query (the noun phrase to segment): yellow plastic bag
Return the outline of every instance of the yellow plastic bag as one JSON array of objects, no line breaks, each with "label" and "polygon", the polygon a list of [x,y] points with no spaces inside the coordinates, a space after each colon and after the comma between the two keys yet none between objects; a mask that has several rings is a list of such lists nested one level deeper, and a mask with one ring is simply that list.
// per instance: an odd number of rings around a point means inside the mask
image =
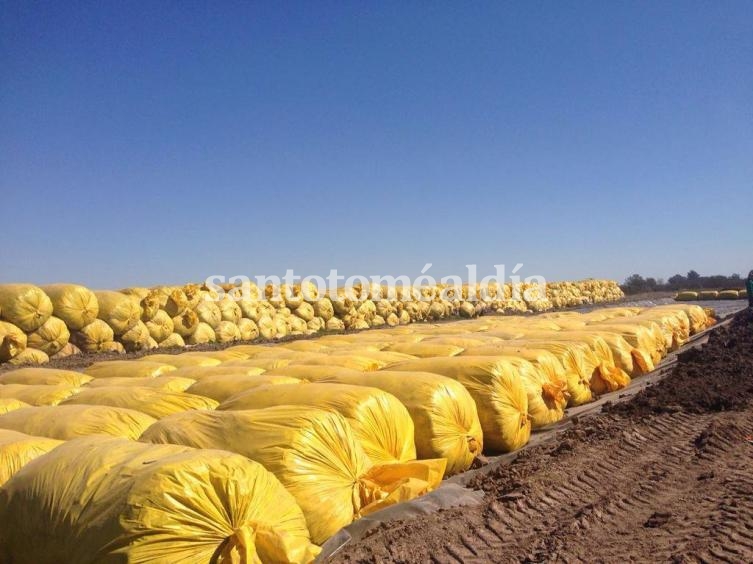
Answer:
[{"label": "yellow plastic bag", "polygon": [[587,330],[563,331],[558,336],[558,340],[584,341],[595,337],[607,344],[611,350],[614,362],[616,366],[624,371],[629,375],[636,376],[642,375],[652,371],[654,367],[650,354],[647,353],[633,346],[619,334],[605,331],[594,330],[590,325]]},{"label": "yellow plastic bag", "polygon": [[[84,369],[84,373],[96,378],[130,377],[133,378],[154,377],[162,375],[175,370],[175,365],[157,361],[135,360],[116,360],[114,361],[102,361],[94,363]],[[149,359],[154,357],[148,356],[143,359]],[[160,355],[152,355],[155,357]]]},{"label": "yellow plastic bag", "polygon": [[467,470],[473,461],[483,451],[483,435],[475,403],[466,389],[457,381],[437,374],[416,372],[380,371],[362,373],[351,371],[343,375],[331,370],[311,379],[323,383],[335,383],[375,387],[394,395],[405,405],[414,423],[416,450],[418,459],[447,458],[446,474],[450,475]]},{"label": "yellow plastic bag", "polygon": [[111,327],[99,318],[77,331],[71,333],[71,341],[84,352],[101,352],[107,350],[114,338],[114,333]]},{"label": "yellow plastic bag", "polygon": [[413,421],[404,405],[391,394],[375,388],[340,384],[290,384],[286,385],[273,385],[255,388],[234,396],[219,405],[218,410],[234,410],[257,409],[282,405],[297,405],[332,409],[342,414],[352,426],[355,434],[367,454],[374,463],[385,463],[404,462],[416,458]]},{"label": "yellow plastic bag", "polygon": [[51,316],[44,324],[35,331],[28,334],[27,343],[28,347],[40,350],[50,356],[54,355],[62,349],[68,342],[70,337],[70,333],[65,323],[57,317]]},{"label": "yellow plastic bag", "polygon": [[138,320],[134,326],[119,337],[119,341],[123,344],[126,351],[130,352],[145,351],[157,347],[156,344],[151,337],[148,329],[145,323],[140,320]]},{"label": "yellow plastic bag", "polygon": [[242,318],[238,323],[238,327],[241,336],[241,340],[246,341],[251,341],[257,339],[259,336],[259,328],[253,320],[245,318]]},{"label": "yellow plastic bag", "polygon": [[0,415],[19,409],[26,407],[31,407],[29,404],[13,398],[0,398]]},{"label": "yellow plastic bag", "polygon": [[79,405],[58,405],[56,406],[30,407],[9,412],[0,416],[0,428],[15,430],[29,435],[46,437],[63,440],[68,440],[76,437],[100,434],[122,437],[135,440],[156,420],[146,414],[133,410],[101,406]]},{"label": "yellow plastic bag", "polygon": [[217,342],[217,337],[215,331],[207,324],[203,322],[199,322],[196,328],[185,340],[188,345],[197,345]]},{"label": "yellow plastic bag", "polygon": [[201,323],[196,313],[192,310],[187,310],[182,313],[173,317],[172,320],[174,328],[174,332],[178,334],[185,339],[191,336],[198,328]]},{"label": "yellow plastic bag", "polygon": [[71,441],[26,465],[6,485],[0,494],[0,522],[4,523],[0,555],[1,561],[46,564],[89,562],[214,562],[221,564],[264,562],[311,562],[319,550],[311,544],[302,511],[275,477],[261,466],[239,455],[219,450],[199,450],[171,445],[150,445],[116,438],[88,437]]},{"label": "yellow plastic bag", "polygon": [[189,393],[211,398],[219,402],[224,401],[235,395],[260,386],[290,384],[301,384],[301,380],[287,376],[263,375],[248,375],[240,373],[226,373],[203,377],[186,390]]},{"label": "yellow plastic bag", "polygon": [[101,290],[94,292],[97,298],[99,307],[98,318],[107,323],[112,329],[116,336],[121,335],[133,327],[141,319],[141,310],[137,298],[114,291]]},{"label": "yellow plastic bag", "polygon": [[282,406],[266,409],[235,411],[196,411],[177,414],[161,420],[143,434],[141,441],[181,444],[198,448],[221,448],[236,452],[260,463],[277,477],[298,502],[306,518],[313,541],[320,544],[340,529],[370,510],[426,493],[439,485],[445,466],[444,459],[390,465],[385,474],[379,474],[385,466],[373,466],[356,439],[350,426],[340,414],[333,411],[295,406]]},{"label": "yellow plastic bag", "polygon": [[225,366],[225,363],[217,366],[186,366],[178,369],[170,375],[194,379],[192,380],[199,381],[205,378],[221,375],[258,375],[266,372],[262,369],[257,367],[231,366]]},{"label": "yellow plastic bag", "polygon": [[424,342],[412,343],[397,343],[389,346],[384,350],[408,354],[414,356],[423,358],[446,357],[450,357],[458,355],[463,352],[464,348],[453,345],[425,343]]},{"label": "yellow plastic bag", "polygon": [[122,387],[105,387],[82,388],[80,392],[64,402],[63,405],[102,405],[121,408],[132,409],[158,419],[177,412],[195,409],[213,409],[219,404],[215,400],[197,395],[151,388],[130,386]]},{"label": "yellow plastic bag", "polygon": [[215,331],[216,338],[216,342],[223,343],[227,343],[241,340],[241,335],[240,330],[237,324],[231,321],[223,320],[218,325]]},{"label": "yellow plastic bag", "polygon": [[304,380],[316,381],[321,380],[328,380],[331,378],[358,376],[364,372],[338,366],[329,366],[290,365],[281,367],[274,368],[265,373],[269,375],[281,375],[288,376]]},{"label": "yellow plastic bag", "polygon": [[39,287],[28,284],[1,284],[0,289],[0,318],[15,325],[23,331],[32,332],[42,326],[53,313],[53,305],[49,298]]},{"label": "yellow plastic bag", "polygon": [[24,350],[27,346],[27,336],[16,326],[8,322],[0,321],[0,363],[10,360]]},{"label": "yellow plastic bag", "polygon": [[191,355],[183,353],[174,355],[168,354],[157,354],[147,355],[137,360],[140,362],[145,362],[149,363],[156,362],[169,365],[175,368],[194,367],[203,367],[218,366],[222,361],[208,356]]},{"label": "yellow plastic bag", "polygon": [[528,399],[525,387],[514,366],[507,362],[488,357],[454,356],[456,357],[428,358],[411,361],[395,365],[390,369],[411,372],[429,372],[443,375],[459,381],[468,391],[476,404],[484,438],[484,445],[493,451],[504,452],[519,449],[529,441],[531,429],[531,421],[528,411]]},{"label": "yellow plastic bag", "polygon": [[53,284],[40,287],[45,292],[52,302],[54,315],[64,321],[70,330],[79,330],[97,319],[99,307],[96,295],[90,290],[82,286],[73,284]]},{"label": "yellow plastic bag", "polygon": [[143,387],[172,392],[181,392],[185,391],[196,382],[195,380],[188,378],[172,376],[172,372],[165,376],[136,378],[126,377],[102,378],[92,380],[88,385],[89,388],[114,387]]},{"label": "yellow plastic bag", "polygon": [[73,387],[79,387],[93,380],[91,376],[78,372],[69,370],[46,368],[34,368],[30,367],[15,370],[0,374],[0,384],[52,385],[65,385]]},{"label": "yellow plastic bag", "polygon": [[160,349],[167,348],[181,348],[185,347],[185,342],[182,336],[177,333],[171,333],[165,340],[158,342],[158,346]]},{"label": "yellow plastic bag", "polygon": [[[339,366],[353,369],[361,371],[369,371],[378,370],[384,368],[389,364],[385,361],[354,354],[333,355],[314,353],[295,353],[291,358],[290,365],[304,365]],[[255,360],[260,360],[258,356]]]},{"label": "yellow plastic bag", "polygon": [[[60,445],[62,441],[41,437],[34,437],[12,430],[0,429],[0,486],[2,486],[16,473],[24,466],[32,460],[46,453]],[[2,533],[0,533],[0,542],[2,539]]]},{"label": "yellow plastic bag", "polygon": [[159,343],[164,341],[173,333],[174,325],[171,317],[163,310],[158,310],[153,317],[146,322],[146,326],[150,336]]},{"label": "yellow plastic bag", "polygon": [[49,356],[44,352],[40,350],[28,347],[27,347],[8,361],[9,364],[18,366],[33,365],[45,364],[49,362]]},{"label": "yellow plastic bag", "polygon": [[37,385],[15,384],[0,385],[0,398],[10,398],[19,400],[34,406],[53,406],[74,395],[79,391],[79,388],[68,385]]}]

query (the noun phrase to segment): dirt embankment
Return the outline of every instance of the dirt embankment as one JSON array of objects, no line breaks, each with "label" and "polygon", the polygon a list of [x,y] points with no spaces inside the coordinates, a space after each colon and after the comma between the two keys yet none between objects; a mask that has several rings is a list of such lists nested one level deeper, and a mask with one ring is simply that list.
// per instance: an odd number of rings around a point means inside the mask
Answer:
[{"label": "dirt embankment", "polygon": [[556,444],[528,449],[512,464],[500,467],[477,479],[474,486],[486,491],[485,503],[478,507],[452,509],[418,519],[384,524],[360,542],[349,545],[332,559],[338,562],[507,562],[589,561],[752,562],[753,558],[753,392],[753,313],[745,311],[727,328],[716,330],[702,349],[685,353],[670,376],[639,394],[630,402],[610,407],[605,414],[581,421],[562,434]]}]

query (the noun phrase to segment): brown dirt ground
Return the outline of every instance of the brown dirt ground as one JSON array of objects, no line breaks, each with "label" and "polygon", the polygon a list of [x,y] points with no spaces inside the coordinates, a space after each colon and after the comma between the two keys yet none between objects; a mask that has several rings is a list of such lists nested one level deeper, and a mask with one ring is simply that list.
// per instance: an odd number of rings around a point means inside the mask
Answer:
[{"label": "brown dirt ground", "polygon": [[683,354],[671,375],[626,403],[612,406],[604,414],[579,421],[553,444],[527,449],[511,464],[496,468],[472,484],[486,493],[485,502],[478,507],[449,509],[423,518],[383,524],[358,542],[348,545],[331,559],[336,562],[595,562],[654,561],[685,562],[753,562],[753,390],[753,314],[748,310],[739,314],[730,326],[715,331],[701,350]]}]

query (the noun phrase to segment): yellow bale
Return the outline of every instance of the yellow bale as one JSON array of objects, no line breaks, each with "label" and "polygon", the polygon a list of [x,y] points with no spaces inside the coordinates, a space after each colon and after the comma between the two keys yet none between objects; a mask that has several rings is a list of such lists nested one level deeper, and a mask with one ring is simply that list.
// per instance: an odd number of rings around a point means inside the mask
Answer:
[{"label": "yellow bale", "polygon": [[376,388],[338,384],[289,384],[287,385],[273,385],[255,388],[234,396],[220,404],[218,410],[230,410],[257,409],[282,405],[297,405],[332,409],[346,417],[369,458],[376,463],[404,462],[417,458],[414,440],[414,425],[409,413],[400,401],[392,395]]},{"label": "yellow bale", "polygon": [[170,365],[175,368],[180,368],[192,366],[202,367],[217,366],[222,362],[209,356],[199,355],[191,355],[183,353],[174,355],[168,354],[157,354],[147,355],[137,360],[140,362],[156,362]]},{"label": "yellow bale", "polygon": [[173,372],[169,375],[154,377],[136,377],[138,378],[126,377],[100,378],[93,380],[86,386],[90,388],[113,387],[143,387],[172,392],[181,392],[185,391],[196,382],[193,379],[175,376],[172,376]]},{"label": "yellow bale", "polygon": [[65,385],[73,387],[79,387],[93,380],[91,376],[75,371],[61,369],[43,368],[34,368],[30,367],[15,370],[0,374],[0,384],[52,385]]},{"label": "yellow bale", "polygon": [[180,444],[197,448],[220,448],[241,454],[260,463],[277,477],[298,502],[306,518],[313,542],[321,543],[355,519],[379,509],[417,496],[436,488],[440,483],[445,464],[443,459],[374,466],[359,444],[346,420],[337,412],[312,408],[302,409],[296,406],[284,406],[266,409],[235,411],[198,411],[181,413],[161,420],[145,432],[141,441]]},{"label": "yellow bale", "polygon": [[150,336],[156,341],[160,343],[167,339],[174,332],[174,325],[171,317],[163,310],[158,310],[152,318],[145,323]]},{"label": "yellow bale", "polygon": [[170,364],[156,361],[140,360],[116,360],[114,361],[102,361],[94,363],[84,369],[84,373],[96,378],[131,377],[131,378],[154,377],[162,375],[175,370],[175,366]]},{"label": "yellow bale", "polygon": [[408,354],[417,357],[425,358],[444,357],[450,357],[458,355],[462,353],[464,349],[458,346],[451,345],[424,343],[423,341],[418,343],[397,343],[389,346],[384,350]]},{"label": "yellow bale", "polygon": [[5,384],[0,386],[0,398],[10,398],[22,401],[33,406],[53,406],[74,395],[79,391],[79,388],[68,385],[37,385],[15,384]]},{"label": "yellow bale", "polygon": [[191,336],[196,331],[200,324],[197,314],[192,310],[187,310],[182,313],[172,318],[174,328],[174,332],[178,334],[185,339]]},{"label": "yellow bale", "polygon": [[24,467],[6,485],[0,494],[0,520],[5,524],[0,559],[6,562],[33,562],[39,564],[56,564],[62,562],[214,562],[227,564],[239,562],[311,562],[319,550],[312,545],[303,514],[293,498],[273,475],[258,464],[236,454],[217,450],[200,450],[170,445],[152,445],[105,437],[87,437],[68,442]]},{"label": "yellow bale", "polygon": [[8,361],[9,364],[18,366],[37,365],[49,363],[49,356],[43,351],[27,347]]},{"label": "yellow bale", "polygon": [[158,419],[177,412],[196,409],[214,409],[219,404],[215,400],[197,395],[179,392],[170,392],[166,390],[143,387],[128,386],[96,387],[82,388],[79,393],[66,400],[62,405],[101,405],[135,410]]},{"label": "yellow bale", "polygon": [[80,405],[59,405],[55,406],[30,407],[9,412],[0,416],[0,429],[10,429],[31,435],[67,440],[82,436],[103,434],[136,440],[156,419],[135,410],[102,406]]},{"label": "yellow bale", "polygon": [[398,398],[408,410],[414,423],[416,450],[419,459],[438,458],[447,458],[446,474],[451,475],[468,469],[473,461],[483,451],[483,434],[474,401],[466,389],[458,381],[433,373],[390,371],[338,373],[331,371],[313,380],[323,383],[335,383],[375,387],[391,394]]},{"label": "yellow bale", "polygon": [[65,323],[57,317],[51,316],[44,324],[35,331],[28,334],[26,346],[40,350],[50,356],[57,354],[69,341],[70,333]]},{"label": "yellow bale", "polygon": [[286,376],[262,374],[256,375],[225,373],[204,377],[187,389],[187,392],[214,399],[220,403],[235,395],[260,386],[290,384],[301,384],[301,380]]},{"label": "yellow bale", "polygon": [[28,340],[26,334],[13,324],[8,322],[0,321],[0,362],[4,362],[9,360],[16,356],[26,348]]},{"label": "yellow bale", "polygon": [[183,337],[177,333],[171,333],[165,340],[158,342],[158,348],[162,349],[167,348],[181,348],[185,347],[185,343]]},{"label": "yellow bale", "polygon": [[266,372],[262,368],[246,366],[228,366],[223,364],[215,366],[187,366],[179,368],[174,372],[169,373],[172,376],[178,376],[192,379],[196,381],[200,381],[206,378],[221,375],[236,375],[240,376],[251,375],[258,375]]},{"label": "yellow bale", "polygon": [[185,338],[187,345],[197,345],[217,342],[217,335],[211,326],[203,322],[199,322],[195,330]]},{"label": "yellow bale", "polygon": [[30,436],[13,430],[0,429],[0,486],[2,486],[23,467],[36,458],[50,451],[60,445],[62,441],[41,437]]},{"label": "yellow bale", "polygon": [[31,407],[29,404],[13,398],[0,398],[0,415],[19,409],[26,407]]},{"label": "yellow bale", "polygon": [[16,326],[23,331],[32,332],[42,326],[53,313],[53,305],[49,298],[39,287],[29,284],[0,284],[0,318]]},{"label": "yellow bale", "polygon": [[461,383],[468,391],[476,404],[483,432],[485,446],[493,451],[506,452],[518,449],[525,445],[530,438],[531,422],[528,410],[528,396],[523,382],[514,366],[508,362],[488,357],[455,356],[449,357],[420,359],[395,365],[390,369],[411,372],[430,372],[449,377]]},{"label": "yellow bale", "polygon": [[141,310],[137,298],[114,291],[99,290],[94,292],[98,302],[99,307],[98,318],[108,324],[112,329],[116,336],[123,334],[134,326],[141,319]]},{"label": "yellow bale", "polygon": [[81,329],[71,334],[71,341],[84,352],[92,353],[106,351],[114,339],[114,333],[111,327],[101,319],[97,319],[92,322]]},{"label": "yellow bale", "polygon": [[99,306],[96,295],[89,289],[79,285],[71,284],[53,284],[40,287],[45,292],[52,302],[54,315],[64,321],[70,330],[79,330],[93,322],[97,318],[99,311]]}]

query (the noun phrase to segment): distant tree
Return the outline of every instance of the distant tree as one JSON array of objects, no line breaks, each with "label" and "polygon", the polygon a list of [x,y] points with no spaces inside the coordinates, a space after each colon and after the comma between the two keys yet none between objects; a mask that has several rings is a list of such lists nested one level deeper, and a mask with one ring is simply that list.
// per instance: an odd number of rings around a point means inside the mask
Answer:
[{"label": "distant tree", "polygon": [[687,274],[687,281],[688,287],[693,288],[697,288],[701,286],[701,277],[699,273],[694,270],[690,270]]},{"label": "distant tree", "polygon": [[708,288],[717,288],[715,289],[723,288],[729,284],[729,277],[722,275],[713,275],[715,276],[702,277],[703,287]]},{"label": "distant tree", "polygon": [[623,291],[628,294],[633,294],[642,292],[646,290],[646,282],[641,275],[637,274],[633,274],[626,279],[623,285]]},{"label": "distant tree", "polygon": [[645,286],[647,291],[656,291],[657,289],[658,284],[656,279],[652,277],[647,277],[645,280]]},{"label": "distant tree", "polygon": [[687,278],[679,274],[676,274],[671,277],[668,280],[669,287],[674,290],[680,290],[687,287]]},{"label": "distant tree", "polygon": [[729,278],[731,282],[736,282],[741,280],[741,275],[737,273],[733,273]]}]

